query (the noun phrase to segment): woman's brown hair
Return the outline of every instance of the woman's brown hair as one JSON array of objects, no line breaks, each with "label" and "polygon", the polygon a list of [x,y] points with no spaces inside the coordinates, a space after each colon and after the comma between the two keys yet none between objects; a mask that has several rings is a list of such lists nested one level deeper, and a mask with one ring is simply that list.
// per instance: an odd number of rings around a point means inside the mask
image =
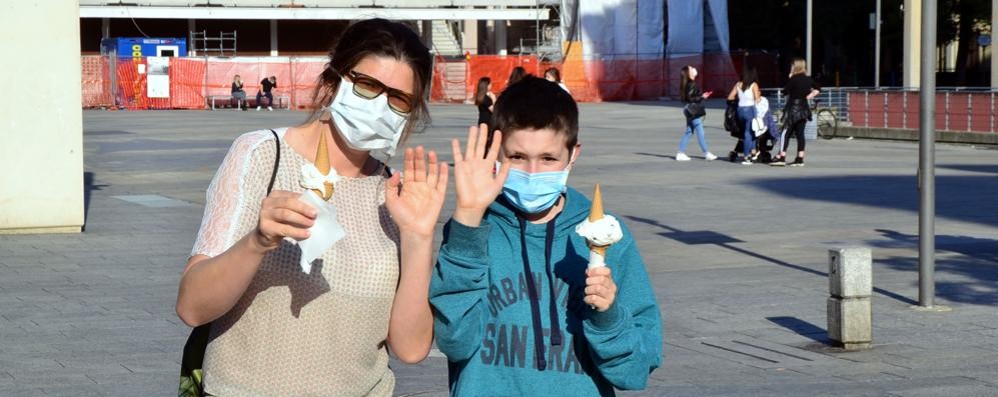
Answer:
[{"label": "woman's brown hair", "polygon": [[313,110],[304,124],[310,123],[320,118],[323,106],[328,106],[334,95],[342,76],[347,74],[364,58],[370,56],[389,57],[404,63],[412,69],[414,77],[413,92],[414,102],[399,144],[403,143],[411,133],[424,127],[430,122],[426,99],[431,80],[432,59],[429,50],[422,42],[419,36],[409,27],[400,23],[381,19],[370,19],[351,24],[338,39],[336,45],[328,55],[329,61],[318,79],[317,87],[313,94]]},{"label": "woman's brown hair", "polygon": [[688,89],[689,85],[693,83],[694,80],[689,77],[690,71],[693,67],[692,65],[686,65],[681,69],[680,92],[681,102],[690,102],[689,94]]},{"label": "woman's brown hair", "polygon": [[481,77],[478,82],[476,89],[474,102],[476,106],[481,105],[484,101],[488,93],[489,87],[491,80],[489,77]]}]

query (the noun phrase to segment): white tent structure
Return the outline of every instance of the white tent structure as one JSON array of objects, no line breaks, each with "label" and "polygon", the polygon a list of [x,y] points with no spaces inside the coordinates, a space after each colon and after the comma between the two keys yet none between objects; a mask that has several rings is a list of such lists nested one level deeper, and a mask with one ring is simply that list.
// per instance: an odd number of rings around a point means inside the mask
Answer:
[{"label": "white tent structure", "polygon": [[644,99],[665,95],[675,96],[678,91],[679,70],[688,63],[700,68],[705,88],[711,89],[729,86],[735,78],[734,67],[729,55],[729,33],[727,0],[674,0],[660,1],[638,0],[562,0],[563,36],[580,44],[587,80],[599,85],[598,92],[594,96],[599,98]]}]

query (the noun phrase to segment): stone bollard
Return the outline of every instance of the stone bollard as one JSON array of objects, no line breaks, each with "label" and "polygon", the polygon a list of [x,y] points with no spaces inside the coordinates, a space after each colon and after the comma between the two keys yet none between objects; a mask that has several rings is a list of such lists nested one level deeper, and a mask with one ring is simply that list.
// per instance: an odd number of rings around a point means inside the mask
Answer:
[{"label": "stone bollard", "polygon": [[872,307],[871,303],[872,285],[871,252],[869,248],[843,248],[829,250],[829,266],[830,296],[827,302],[827,312],[828,338],[847,350],[859,350],[869,348],[872,342]]}]

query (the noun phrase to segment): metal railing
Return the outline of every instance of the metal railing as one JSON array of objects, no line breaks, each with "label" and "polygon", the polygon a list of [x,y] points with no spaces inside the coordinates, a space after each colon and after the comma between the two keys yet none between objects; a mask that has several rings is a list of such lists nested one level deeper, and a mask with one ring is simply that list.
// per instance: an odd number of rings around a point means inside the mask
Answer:
[{"label": "metal railing", "polygon": [[[839,124],[873,127],[910,129],[918,127],[917,111],[919,103],[919,89],[915,87],[835,87],[822,89],[818,97],[821,108],[831,109],[839,120]],[[987,132],[998,132],[998,89],[987,87],[936,87],[937,101],[936,118],[937,128],[948,131]],[[781,89],[764,89],[762,94],[769,99],[772,108],[782,109],[786,102],[786,96]]]}]

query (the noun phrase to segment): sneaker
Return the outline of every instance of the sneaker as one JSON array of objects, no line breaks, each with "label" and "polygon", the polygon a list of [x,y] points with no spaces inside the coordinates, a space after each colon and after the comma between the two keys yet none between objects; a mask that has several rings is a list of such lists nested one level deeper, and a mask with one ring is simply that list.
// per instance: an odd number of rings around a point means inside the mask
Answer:
[{"label": "sneaker", "polygon": [[256,111],[260,111],[261,110],[261,106],[257,106],[256,109]]},{"label": "sneaker", "polygon": [[270,106],[268,106],[268,111],[273,111],[273,108]]},{"label": "sneaker", "polygon": [[705,155],[705,160],[710,161],[716,160],[717,158],[717,156],[709,152],[708,151]]},{"label": "sneaker", "polygon": [[751,161],[756,162],[757,162],[759,156],[759,152],[755,152],[757,153],[751,155]]},{"label": "sneaker", "polygon": [[793,162],[789,164],[792,167],[804,167],[805,165],[804,158],[802,157],[797,157]]},{"label": "sneaker", "polygon": [[785,157],[781,156],[777,156],[768,164],[771,166],[781,166],[781,167],[786,165]]},{"label": "sneaker", "polygon": [[754,162],[750,159],[752,158],[744,158],[742,162],[740,163],[743,165],[752,165],[753,163]]},{"label": "sneaker", "polygon": [[691,159],[689,156],[684,153],[680,152],[676,154],[676,161],[690,161]]}]

